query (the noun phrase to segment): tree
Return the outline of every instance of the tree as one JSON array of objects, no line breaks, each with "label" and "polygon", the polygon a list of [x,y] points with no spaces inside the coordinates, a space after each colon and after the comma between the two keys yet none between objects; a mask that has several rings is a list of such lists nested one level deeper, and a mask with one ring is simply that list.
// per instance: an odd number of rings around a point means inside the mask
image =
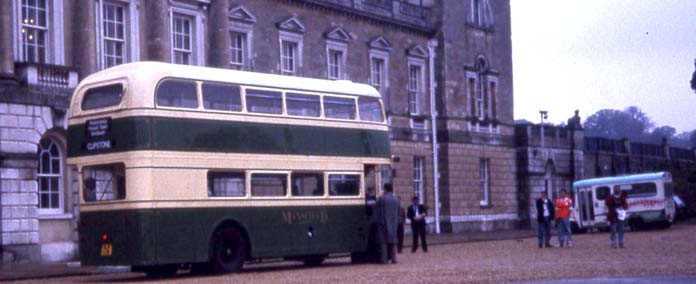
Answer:
[{"label": "tree", "polygon": [[584,124],[585,132],[586,136],[591,137],[600,137],[616,139],[627,138],[631,140],[638,141],[643,140],[646,134],[654,125],[648,116],[635,106],[632,106],[622,111],[611,109],[603,109],[588,117]]},{"label": "tree", "polygon": [[661,143],[663,138],[668,140],[668,141],[672,140],[675,136],[676,132],[676,128],[669,126],[661,126],[652,130],[651,134],[649,136],[648,142],[653,143]]}]

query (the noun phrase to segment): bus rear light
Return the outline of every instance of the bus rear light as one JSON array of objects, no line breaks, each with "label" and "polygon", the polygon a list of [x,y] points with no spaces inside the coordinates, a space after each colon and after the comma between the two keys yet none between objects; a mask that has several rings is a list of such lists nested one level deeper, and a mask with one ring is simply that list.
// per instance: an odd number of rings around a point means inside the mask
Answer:
[{"label": "bus rear light", "polygon": [[101,236],[101,240],[105,242],[108,240],[108,235],[106,234],[102,234]]}]

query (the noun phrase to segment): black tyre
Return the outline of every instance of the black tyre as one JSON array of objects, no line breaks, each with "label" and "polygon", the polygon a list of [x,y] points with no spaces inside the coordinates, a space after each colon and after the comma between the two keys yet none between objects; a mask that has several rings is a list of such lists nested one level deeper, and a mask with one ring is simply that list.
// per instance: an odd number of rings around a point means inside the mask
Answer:
[{"label": "black tyre", "polygon": [[247,243],[244,237],[238,229],[229,227],[224,227],[216,230],[213,234],[211,242],[210,263],[213,273],[226,273],[240,271],[247,256]]},{"label": "black tyre", "polygon": [[302,260],[306,267],[307,266],[318,266],[322,264],[326,258],[326,255],[314,255],[310,256],[307,256],[302,258]]},{"label": "black tyre", "polygon": [[153,278],[166,278],[174,276],[177,272],[179,268],[179,265],[173,264],[171,265],[165,265],[149,266],[140,268],[141,271],[145,272],[148,277]]},{"label": "black tyre", "polygon": [[646,226],[643,220],[644,219],[636,218],[630,220],[629,225],[631,229],[631,231],[643,230],[646,229]]}]

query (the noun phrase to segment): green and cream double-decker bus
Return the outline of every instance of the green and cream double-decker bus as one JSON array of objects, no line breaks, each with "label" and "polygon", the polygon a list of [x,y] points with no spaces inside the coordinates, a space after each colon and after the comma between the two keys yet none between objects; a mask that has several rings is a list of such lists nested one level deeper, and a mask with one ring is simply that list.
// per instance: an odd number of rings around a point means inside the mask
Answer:
[{"label": "green and cream double-decker bus", "polygon": [[368,250],[369,218],[365,204],[378,191],[390,164],[388,129],[379,93],[371,86],[344,81],[333,81],[150,62],[141,62],[121,65],[90,75],[77,87],[71,103],[68,132],[68,162],[78,168],[80,181],[79,251],[83,265],[129,265],[152,276],[172,275],[183,265],[196,269],[228,272],[240,270],[245,260],[271,258],[299,259],[309,264],[320,264],[326,256],[336,253],[360,253]]}]

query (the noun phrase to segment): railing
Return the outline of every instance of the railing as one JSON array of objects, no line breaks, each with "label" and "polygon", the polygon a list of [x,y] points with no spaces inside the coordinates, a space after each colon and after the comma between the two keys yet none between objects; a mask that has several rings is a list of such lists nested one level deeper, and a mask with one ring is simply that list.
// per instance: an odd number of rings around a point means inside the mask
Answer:
[{"label": "railing", "polygon": [[56,88],[64,88],[68,89],[75,88],[78,82],[78,75],[76,69],[64,66],[52,65],[36,63],[20,63],[15,66],[21,81],[26,84],[32,86],[32,85],[36,86]]}]

